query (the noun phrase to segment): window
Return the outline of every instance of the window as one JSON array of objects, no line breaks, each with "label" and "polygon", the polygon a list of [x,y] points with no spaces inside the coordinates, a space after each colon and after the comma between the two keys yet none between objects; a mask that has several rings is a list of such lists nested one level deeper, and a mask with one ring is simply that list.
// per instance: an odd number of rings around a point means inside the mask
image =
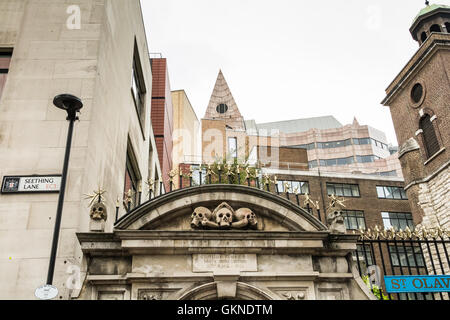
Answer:
[{"label": "window", "polygon": [[372,251],[370,245],[364,245],[357,244],[357,248],[356,252],[353,252],[353,258],[361,269],[361,273],[363,274],[367,274],[367,267],[375,264]]},{"label": "window", "polygon": [[356,159],[357,163],[371,163],[375,161],[380,159],[380,157],[372,155],[370,155],[358,156],[357,154]]},{"label": "window", "polygon": [[11,53],[1,52],[0,53],[0,98],[1,98],[4,86],[5,86],[7,77],[9,71],[9,67],[11,59]]},{"label": "window", "polygon": [[309,144],[305,144],[297,146],[299,148],[310,150],[311,150],[315,149],[316,145],[315,147],[315,143],[311,143]]},{"label": "window", "polygon": [[446,30],[447,28],[447,33],[450,33],[450,23],[446,22],[445,24]]},{"label": "window", "polygon": [[370,138],[354,138],[353,141],[354,144],[357,145],[367,145],[371,143],[371,142]]},{"label": "window", "polygon": [[420,121],[420,129],[422,129],[423,133],[423,140],[427,154],[428,158],[430,158],[440,150],[440,148],[439,143],[430,117],[427,113]]},{"label": "window", "polygon": [[441,29],[439,25],[435,24],[433,25],[432,25],[430,29],[430,33],[433,32],[441,32]]},{"label": "window", "polygon": [[319,142],[318,141],[317,146],[319,149],[323,149],[336,148],[343,147],[351,145],[351,139],[347,139],[347,140],[336,141],[326,142]]},{"label": "window", "polygon": [[237,158],[237,138],[235,137],[233,137],[228,139],[228,153],[231,158]]},{"label": "window", "polygon": [[360,197],[359,185],[342,184],[328,183],[327,184],[327,192],[329,196],[333,195],[337,196],[350,197]]},{"label": "window", "polygon": [[409,246],[403,247],[403,245],[399,245],[395,246],[391,245],[390,244],[389,249],[393,267],[407,267],[409,263],[409,267],[425,267],[424,261],[421,249],[418,245],[413,247]]},{"label": "window", "polygon": [[[199,165],[193,165],[192,168],[193,169],[192,176],[192,181],[193,185],[200,185],[200,175],[201,177],[201,184],[203,185],[207,183],[207,170],[208,169],[204,168],[201,169]],[[200,174],[201,171],[201,176]]]},{"label": "window", "polygon": [[[278,181],[278,191],[284,193],[295,193],[297,192],[302,195],[309,194],[309,184],[308,182],[294,181]],[[284,187],[286,186],[287,188]]]},{"label": "window", "polygon": [[133,61],[132,72],[131,89],[138,117],[142,128],[144,128],[145,122],[145,99],[146,89],[142,70],[138,50],[137,43],[135,42],[134,56]]},{"label": "window", "polygon": [[[128,141],[125,172],[124,193],[125,196],[131,189],[132,196],[132,200],[131,207],[133,209],[139,205],[138,200],[138,188],[141,178],[141,176],[138,167],[136,158],[131,145],[130,141]],[[124,200],[126,198],[124,195]]]},{"label": "window", "polygon": [[366,229],[365,220],[363,211],[355,211],[345,210],[344,209],[343,214],[345,225],[347,230],[355,230]]},{"label": "window", "polygon": [[227,112],[228,110],[228,106],[225,104],[219,104],[216,109],[218,113],[223,114]]},{"label": "window", "polygon": [[376,186],[377,190],[378,198],[383,199],[391,199],[404,200],[408,200],[404,188],[398,187],[394,187]]},{"label": "window", "polygon": [[382,149],[387,150],[389,149],[388,145],[386,145],[386,144],[379,141],[371,138],[372,139],[370,139],[373,145]]},{"label": "window", "polygon": [[413,220],[412,215],[411,213],[402,213],[386,212],[382,212],[382,216],[383,222],[385,229],[389,229],[393,227],[396,230],[405,230],[407,226],[409,229],[414,230],[414,224]]},{"label": "window", "polygon": [[423,33],[422,31],[421,38],[422,43],[426,41],[427,37],[427,35],[425,31]]},{"label": "window", "polygon": [[310,169],[318,167],[318,162],[317,160],[313,160],[308,162],[309,166]]},{"label": "window", "polygon": [[354,163],[354,159],[353,157],[350,157],[346,158],[328,159],[323,159],[319,160],[320,166],[322,167],[326,167],[339,166],[352,164]]},{"label": "window", "polygon": [[378,173],[382,176],[397,176],[397,171],[395,170],[391,171],[385,172],[383,172]]},{"label": "window", "polygon": [[414,85],[411,91],[411,98],[414,103],[416,103],[416,104],[420,102],[423,96],[423,86],[419,83],[418,83]]}]

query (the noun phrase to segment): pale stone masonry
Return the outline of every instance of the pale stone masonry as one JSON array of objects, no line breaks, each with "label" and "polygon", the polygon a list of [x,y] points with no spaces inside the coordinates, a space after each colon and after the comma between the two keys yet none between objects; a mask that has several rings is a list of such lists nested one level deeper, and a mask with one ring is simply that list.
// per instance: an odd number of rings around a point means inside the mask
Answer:
[{"label": "pale stone masonry", "polygon": [[[62,1],[58,0],[0,0],[0,49],[13,49],[10,68],[0,103],[0,175],[28,175],[61,174],[68,126],[65,112],[58,109],[52,103],[54,96],[65,92],[80,97],[84,104],[80,118],[75,126],[54,283],[59,289],[58,299],[67,299],[77,294],[77,288],[66,288],[71,276],[78,277],[77,268],[81,268],[80,280],[84,280],[82,253],[75,233],[89,231],[89,210],[85,195],[100,187],[106,189],[106,202],[108,213],[105,231],[112,231],[117,197],[123,198],[127,145],[132,147],[141,185],[149,178],[161,175],[156,153],[150,158],[149,150],[156,151],[150,120],[150,107],[152,78],[145,33],[139,1],[87,0]],[[58,194],[20,194],[16,195],[0,195],[0,299],[34,299],[35,289],[46,281]],[[144,118],[141,127],[131,92],[132,71],[135,43],[139,54],[143,81],[146,86]],[[70,17],[78,11],[68,10],[69,6],[79,6],[81,28],[69,29],[66,22],[77,22]],[[121,203],[120,216],[126,212]],[[144,201],[147,196],[145,191],[142,196]]]}]

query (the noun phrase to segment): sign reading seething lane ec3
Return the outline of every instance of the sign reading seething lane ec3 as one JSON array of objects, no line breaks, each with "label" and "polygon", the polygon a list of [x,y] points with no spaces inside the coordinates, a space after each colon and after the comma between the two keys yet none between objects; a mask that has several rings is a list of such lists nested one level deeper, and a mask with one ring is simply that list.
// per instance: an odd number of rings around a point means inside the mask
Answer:
[{"label": "sign reading seething lane ec3", "polygon": [[59,192],[61,184],[61,175],[55,175],[53,176],[5,176],[3,179],[1,191],[2,194],[32,193],[46,193]]},{"label": "sign reading seething lane ec3", "polygon": [[420,276],[385,276],[386,291],[389,293],[417,293],[424,292],[422,293],[431,292],[450,292],[450,275],[423,276],[419,275]]}]

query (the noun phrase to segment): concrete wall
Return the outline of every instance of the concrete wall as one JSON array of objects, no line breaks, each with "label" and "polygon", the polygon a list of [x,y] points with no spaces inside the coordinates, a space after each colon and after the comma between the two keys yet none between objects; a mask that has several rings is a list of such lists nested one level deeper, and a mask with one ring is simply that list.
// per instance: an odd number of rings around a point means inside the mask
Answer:
[{"label": "concrete wall", "polygon": [[[0,175],[61,174],[68,126],[65,112],[55,108],[51,102],[56,94],[69,93],[80,97],[85,105],[75,128],[54,283],[60,290],[59,298],[66,299],[77,292],[65,288],[69,267],[82,265],[82,255],[75,237],[76,232],[89,230],[89,208],[84,196],[101,186],[106,190],[106,202],[109,213],[106,230],[112,230],[116,200],[123,193],[127,143],[131,141],[143,181],[155,173],[148,169],[159,165],[149,162],[149,145],[154,143],[150,120],[151,72],[145,35],[138,0],[123,1],[101,0],[73,0],[70,4],[79,6],[81,15],[80,29],[69,29],[66,23],[71,14],[67,14],[68,3],[57,0],[39,1],[13,1],[0,2],[0,48],[14,48],[9,74],[0,104]],[[34,299],[34,292],[46,279],[58,194],[0,195],[0,250],[1,254],[0,299]],[[137,42],[147,89],[145,126],[141,129],[130,90],[135,36]]]}]

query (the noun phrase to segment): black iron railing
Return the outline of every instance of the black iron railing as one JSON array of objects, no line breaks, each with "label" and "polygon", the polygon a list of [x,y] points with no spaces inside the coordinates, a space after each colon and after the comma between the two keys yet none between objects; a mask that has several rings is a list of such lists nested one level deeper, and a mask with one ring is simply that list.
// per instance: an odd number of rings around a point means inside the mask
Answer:
[{"label": "black iron railing", "polygon": [[393,294],[387,293],[384,281],[384,276],[422,275],[448,275],[450,271],[450,263],[448,251],[450,242],[450,233],[439,228],[431,229],[419,228],[412,232],[409,228],[398,231],[393,229],[387,230],[380,230],[377,226],[374,230],[360,230],[361,237],[358,243],[358,249],[354,255],[360,275],[377,298],[384,300],[450,300],[450,293],[397,293]]}]

